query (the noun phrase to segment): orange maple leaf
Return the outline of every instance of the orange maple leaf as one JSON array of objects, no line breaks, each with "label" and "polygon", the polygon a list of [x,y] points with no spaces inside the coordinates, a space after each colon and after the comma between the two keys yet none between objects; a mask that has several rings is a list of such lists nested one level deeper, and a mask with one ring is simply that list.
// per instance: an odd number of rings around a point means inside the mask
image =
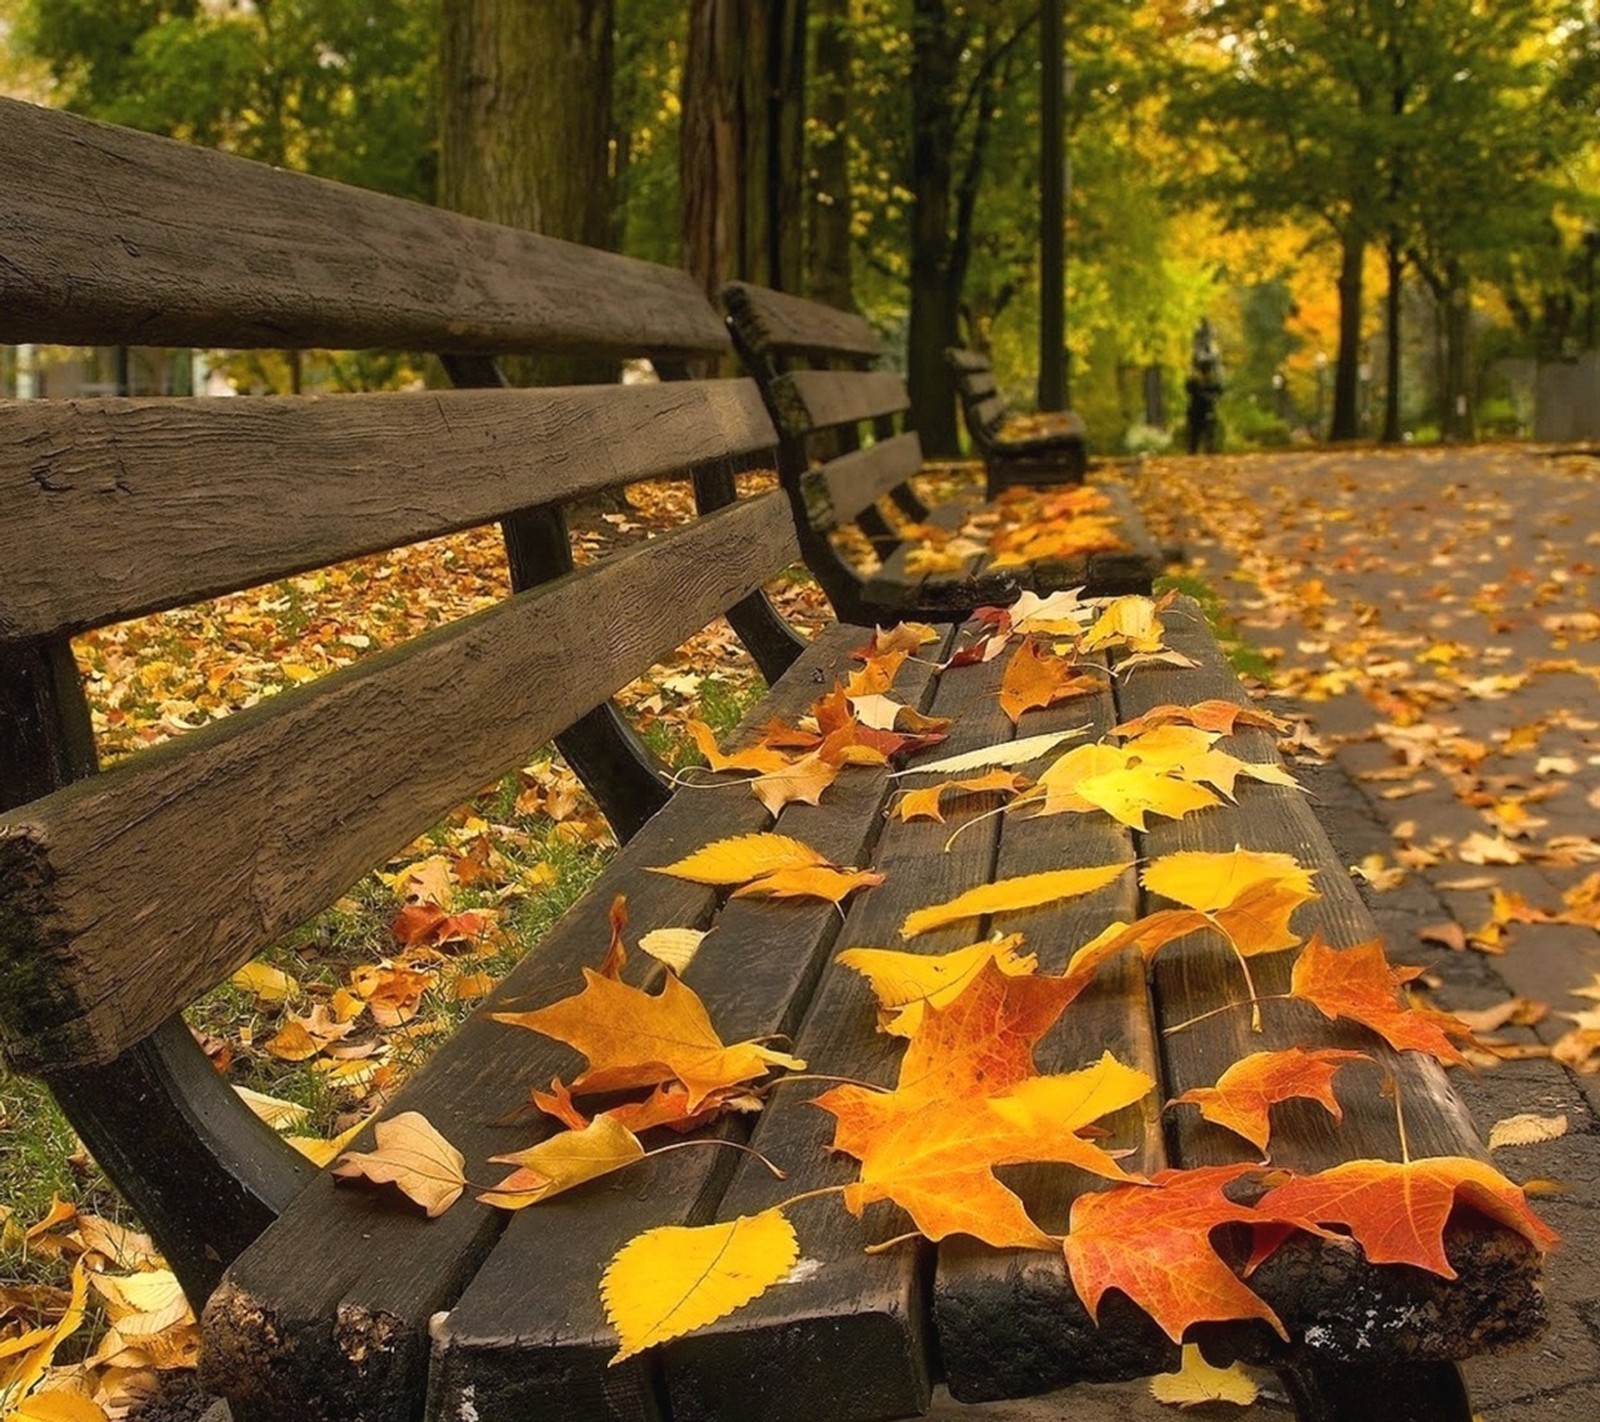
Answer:
[{"label": "orange maple leaf", "polygon": [[1174,1342],[1181,1342],[1186,1329],[1193,1323],[1255,1318],[1268,1322],[1287,1342],[1287,1335],[1275,1312],[1246,1285],[1216,1251],[1209,1236],[1222,1224],[1284,1224],[1326,1235],[1314,1222],[1291,1210],[1244,1207],[1226,1198],[1224,1187],[1260,1169],[1249,1164],[1161,1171],[1146,1186],[1129,1185],[1080,1196],[1073,1205],[1064,1251],[1075,1290],[1093,1319],[1106,1291],[1115,1287],[1152,1317]]},{"label": "orange maple leaf", "polygon": [[1312,1176],[1297,1177],[1267,1192],[1260,1202],[1261,1209],[1288,1213],[1349,1229],[1370,1262],[1410,1264],[1450,1279],[1458,1277],[1445,1252],[1443,1230],[1458,1199],[1521,1235],[1542,1252],[1554,1246],[1560,1238],[1529,1209],[1523,1190],[1486,1163],[1463,1157],[1439,1157],[1402,1163],[1374,1160],[1353,1160]]},{"label": "orange maple leaf", "polygon": [[491,1014],[494,1020],[537,1031],[573,1046],[588,1058],[589,1068],[571,1083],[576,1092],[600,1092],[681,1082],[688,1092],[687,1111],[695,1111],[715,1091],[762,1076],[774,1065],[803,1071],[804,1062],[751,1041],[726,1046],[717,1034],[699,997],[669,971],[662,992],[653,995],[585,968],[586,987],[577,994],[532,1012]]},{"label": "orange maple leaf", "polygon": [[1006,666],[999,695],[999,704],[1015,725],[1027,710],[1053,706],[1074,696],[1096,693],[1106,685],[1104,677],[1084,672],[1073,660],[1054,656],[1042,650],[1034,639],[1026,637]]},{"label": "orange maple leaf", "polygon": [[1260,728],[1286,732],[1290,723],[1271,714],[1224,700],[1210,699],[1189,705],[1169,704],[1158,706],[1138,717],[1116,726],[1111,734],[1126,738],[1136,737],[1164,725],[1181,724],[1225,735],[1233,734],[1239,727]]},{"label": "orange maple leaf", "polygon": [[1378,1034],[1395,1049],[1417,1051],[1451,1064],[1463,1065],[1467,1062],[1439,1024],[1445,1014],[1418,1011],[1398,1001],[1399,989],[1420,974],[1421,969],[1392,967],[1385,958],[1381,941],[1374,939],[1341,951],[1333,948],[1315,934],[1296,960],[1291,979],[1291,995],[1314,1005],[1329,1019],[1341,1017],[1360,1022]]},{"label": "orange maple leaf", "polygon": [[1253,1053],[1230,1066],[1212,1087],[1196,1087],[1175,1098],[1171,1104],[1195,1104],[1205,1119],[1233,1131],[1265,1152],[1270,1136],[1270,1106],[1293,1098],[1307,1098],[1322,1104],[1338,1121],[1343,1119],[1342,1109],[1332,1090],[1332,1080],[1342,1065],[1352,1061],[1372,1061],[1365,1054],[1350,1050],[1289,1048],[1285,1050]]},{"label": "orange maple leaf", "polygon": [[709,726],[699,720],[689,719],[684,725],[711,769],[716,772],[737,771],[749,771],[764,774],[780,770],[788,764],[788,758],[769,745],[758,744],[726,755],[718,748],[715,734]]}]

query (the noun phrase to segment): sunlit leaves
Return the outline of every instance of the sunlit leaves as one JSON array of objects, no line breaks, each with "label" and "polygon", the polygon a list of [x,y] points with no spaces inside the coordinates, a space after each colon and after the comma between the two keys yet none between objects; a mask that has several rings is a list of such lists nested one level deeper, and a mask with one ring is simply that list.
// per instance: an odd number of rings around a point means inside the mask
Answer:
[{"label": "sunlit leaves", "polygon": [[1228,1129],[1265,1152],[1270,1136],[1269,1107],[1290,1099],[1303,1098],[1319,1103],[1337,1120],[1343,1120],[1343,1111],[1332,1089],[1333,1079],[1342,1066],[1354,1061],[1372,1061],[1365,1054],[1349,1050],[1289,1048],[1277,1051],[1252,1053],[1231,1065],[1212,1087],[1196,1087],[1175,1098],[1173,1104],[1195,1104],[1205,1119]]}]

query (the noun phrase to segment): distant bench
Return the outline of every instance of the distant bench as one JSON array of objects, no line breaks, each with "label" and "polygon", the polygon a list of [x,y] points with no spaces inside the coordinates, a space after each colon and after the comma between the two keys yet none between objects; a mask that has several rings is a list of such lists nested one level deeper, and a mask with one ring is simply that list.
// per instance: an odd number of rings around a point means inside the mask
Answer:
[{"label": "distant bench", "polygon": [[[786,1035],[823,1070],[886,1082],[896,1060],[860,976],[832,960],[837,947],[893,943],[907,911],[998,878],[1083,865],[1128,865],[1103,890],[1004,918],[1052,972],[1110,923],[1160,907],[1132,866],[1184,848],[1282,850],[1316,873],[1323,897],[1299,910],[1295,928],[1349,946],[1373,932],[1349,879],[1297,790],[1241,782],[1237,801],[1133,833],[1102,814],[999,818],[974,799],[952,801],[945,824],[884,818],[895,784],[886,765],[852,765],[816,804],[788,803],[775,818],[748,792],[672,793],[607,698],[725,610],[773,685],[732,743],[794,720],[860,663],[864,629],[839,625],[802,644],[759,591],[799,553],[788,489],[733,500],[733,472],[765,464],[778,440],[753,382],[733,380],[539,390],[498,389],[494,355],[534,349],[650,358],[666,371],[726,352],[724,327],[685,275],[0,100],[0,340],[396,346],[441,352],[461,390],[321,398],[8,402],[0,437],[0,1023],[8,1061],[48,1082],[95,1156],[151,1229],[205,1320],[201,1378],[252,1419],[522,1419],[532,1416],[779,1422],[903,1417],[924,1410],[939,1369],[963,1399],[1028,1395],[1071,1381],[1138,1376],[1172,1366],[1178,1350],[1142,1311],[1114,1292],[1091,1324],[1057,1252],[983,1252],[959,1238],[865,1254],[889,1221],[804,1204],[808,1266],[741,1312],[617,1367],[595,1283],[609,1251],[643,1228],[759,1210],[778,1196],[851,1178],[803,1081],[717,1129],[798,1164],[784,1185],[726,1150],[678,1151],[510,1217],[467,1196],[434,1221],[388,1196],[316,1173],[240,1103],[177,1014],[554,735],[626,843],[604,874],[384,1110],[424,1112],[482,1173],[484,1159],[555,1129],[494,1122],[576,1058],[486,1016],[566,997],[605,951],[613,896],[625,893],[633,926],[709,929],[685,972],[727,1040]],[[516,590],[507,600],[100,772],[70,639],[77,632],[497,519]],[[1543,1320],[1536,1255],[1520,1234],[1461,1211],[1445,1236],[1460,1278],[1368,1265],[1355,1252],[1305,1236],[1275,1253],[1253,1281],[1288,1326],[1287,1345],[1256,1323],[1201,1328],[1210,1344],[1282,1367],[1305,1419],[1464,1419],[1453,1359],[1530,1336]],[[1079,1066],[1109,1048],[1159,1085],[1105,1124],[1129,1171],[1253,1160],[1239,1139],[1163,1102],[1267,1045],[1361,1045],[1402,1082],[1411,1154],[1483,1154],[1440,1070],[1315,1016],[1217,1014],[1159,1045],[1163,1030],[1211,1009],[1238,963],[1204,933],[1156,962],[1153,999],[1137,952],[1110,959],[1037,1053],[1042,1071]],[[1168,646],[1196,665],[1136,665],[1117,652],[1100,688],[1055,707],[1005,716],[996,698],[1019,651],[933,673],[978,632],[947,625],[894,675],[892,693],[916,710],[956,718],[940,756],[1086,725],[1092,735],[1165,704],[1244,699],[1193,603],[1168,608]],[[653,871],[718,838],[772,829],[886,879],[846,902],[748,899]],[[640,478],[692,479],[700,508],[679,529],[574,570],[561,507]],[[1350,1073],[1339,1130],[1311,1110],[1282,1112],[1273,1161],[1297,1172],[1401,1151],[1390,1101]],[[1060,1231],[1089,1178],[1031,1167],[1018,1185],[1039,1221]],[[1270,734],[1248,729],[1217,743],[1250,761],[1276,763]],[[982,922],[922,934],[917,950],[942,953],[987,931]],[[1260,993],[1280,992],[1290,964],[1280,954],[1255,969]],[[644,987],[664,971],[636,952],[624,976]]]},{"label": "distant bench", "polygon": [[[929,508],[909,482],[925,470],[920,440],[896,422],[911,406],[902,377],[878,366],[883,344],[865,319],[818,303],[747,283],[732,283],[722,293],[733,335],[746,369],[756,377],[780,432],[779,472],[793,500],[804,558],[842,619],[871,624],[900,616],[943,620],[965,616],[974,606],[1009,600],[1025,589],[1044,592],[1081,585],[1094,595],[1149,591],[1163,561],[1124,485],[1108,480],[1087,496],[1108,518],[1117,536],[1103,548],[1009,565],[980,543],[955,570],[923,571],[921,529],[930,524],[952,536],[971,523],[987,530],[1008,505],[957,499]],[[879,559],[877,568],[863,570],[840,548],[835,534],[854,523]],[[1056,478],[1034,483],[1077,484],[1083,477],[1058,466]],[[911,525],[909,536],[891,521],[890,514]],[[1040,518],[1035,506],[1020,513],[1024,521]],[[1002,493],[990,472],[990,500]]]},{"label": "distant bench", "polygon": [[1011,414],[999,389],[987,355],[953,346],[945,351],[946,361],[955,376],[957,392],[969,435],[986,467],[990,498],[1006,487],[1048,485],[1085,480],[1088,465],[1086,428],[1080,416],[1068,411],[1020,416]]}]

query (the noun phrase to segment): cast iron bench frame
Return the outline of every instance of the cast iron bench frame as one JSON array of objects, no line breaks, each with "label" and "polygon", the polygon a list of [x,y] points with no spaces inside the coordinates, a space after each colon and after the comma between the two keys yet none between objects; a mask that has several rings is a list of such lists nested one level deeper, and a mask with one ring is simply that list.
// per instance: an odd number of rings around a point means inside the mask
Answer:
[{"label": "cast iron bench frame", "polygon": [[950,346],[944,356],[954,375],[957,394],[972,444],[984,461],[988,478],[988,497],[993,498],[1006,487],[1082,482],[1088,471],[1087,430],[1082,418],[1067,410],[1047,417],[1050,428],[1026,434],[1006,426],[1013,418],[998,387],[989,358],[978,351]]}]

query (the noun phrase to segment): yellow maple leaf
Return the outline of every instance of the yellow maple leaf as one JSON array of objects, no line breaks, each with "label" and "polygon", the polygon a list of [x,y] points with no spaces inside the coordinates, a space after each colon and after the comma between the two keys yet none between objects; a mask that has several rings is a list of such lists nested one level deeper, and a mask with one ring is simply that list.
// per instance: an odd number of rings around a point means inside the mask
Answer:
[{"label": "yellow maple leaf", "polygon": [[670,1226],[647,1231],[626,1243],[612,1258],[600,1284],[606,1313],[622,1344],[611,1360],[613,1365],[637,1353],[715,1321],[759,1296],[791,1271],[799,1257],[799,1244],[790,1221],[776,1208],[755,1215],[698,1227]]},{"label": "yellow maple leaf", "polygon": [[1190,1344],[1183,1347],[1181,1366],[1177,1372],[1160,1375],[1149,1380],[1151,1393],[1159,1402],[1183,1408],[1213,1402],[1223,1402],[1243,1407],[1251,1405],[1258,1398],[1259,1388],[1237,1362],[1226,1368],[1217,1368],[1206,1362],[1198,1346]]},{"label": "yellow maple leaf", "polygon": [[[1142,872],[1145,888],[1183,905],[1223,932],[1242,956],[1280,951],[1302,941],[1289,927],[1290,915],[1302,904],[1319,897],[1311,882],[1316,871],[1302,868],[1290,854],[1252,851],[1241,849],[1225,852],[1183,851],[1158,858]],[[1180,926],[1181,934],[1195,930]]]},{"label": "yellow maple leaf", "polygon": [[526,1207],[643,1159],[645,1152],[636,1135],[608,1114],[600,1114],[583,1129],[564,1131],[522,1151],[490,1157],[493,1162],[519,1166],[515,1172],[477,1197],[481,1202],[513,1210]]},{"label": "yellow maple leaf", "polygon": [[790,837],[772,833],[757,833],[727,838],[709,844],[685,858],[666,866],[652,866],[652,872],[669,874],[698,883],[713,885],[736,885],[778,871],[826,864],[826,858],[808,845]]},{"label": "yellow maple leaf", "polygon": [[349,1152],[333,1168],[333,1174],[342,1178],[365,1178],[375,1183],[394,1183],[409,1199],[422,1206],[430,1218],[438,1216],[457,1200],[465,1187],[464,1158],[419,1112],[405,1112],[376,1124],[376,1149],[369,1152]]},{"label": "yellow maple leaf", "polygon": [[946,902],[913,911],[901,925],[901,937],[908,938],[968,918],[1033,908],[1063,899],[1078,897],[1095,891],[1113,882],[1131,867],[1125,863],[1050,871],[1004,879],[976,887]]},{"label": "yellow maple leaf", "polygon": [[1023,937],[1019,934],[981,943],[936,956],[926,956],[889,949],[853,948],[837,955],[837,962],[866,976],[879,1003],[878,1022],[880,1030],[893,1036],[914,1037],[927,1007],[942,1008],[955,1000],[987,962],[993,961],[1009,976],[1033,972],[1037,964],[1036,956],[1017,953]]},{"label": "yellow maple leaf", "polygon": [[1076,795],[1092,806],[1104,810],[1119,822],[1141,831],[1146,830],[1145,815],[1151,813],[1178,820],[1191,812],[1220,804],[1218,797],[1207,788],[1141,765],[1132,765],[1104,774],[1087,776],[1078,781]]},{"label": "yellow maple leaf", "polygon": [[728,754],[723,753],[717,746],[715,734],[707,724],[691,718],[684,725],[711,769],[716,772],[734,771],[773,772],[781,769],[788,764],[788,758],[770,747],[756,746]]}]

